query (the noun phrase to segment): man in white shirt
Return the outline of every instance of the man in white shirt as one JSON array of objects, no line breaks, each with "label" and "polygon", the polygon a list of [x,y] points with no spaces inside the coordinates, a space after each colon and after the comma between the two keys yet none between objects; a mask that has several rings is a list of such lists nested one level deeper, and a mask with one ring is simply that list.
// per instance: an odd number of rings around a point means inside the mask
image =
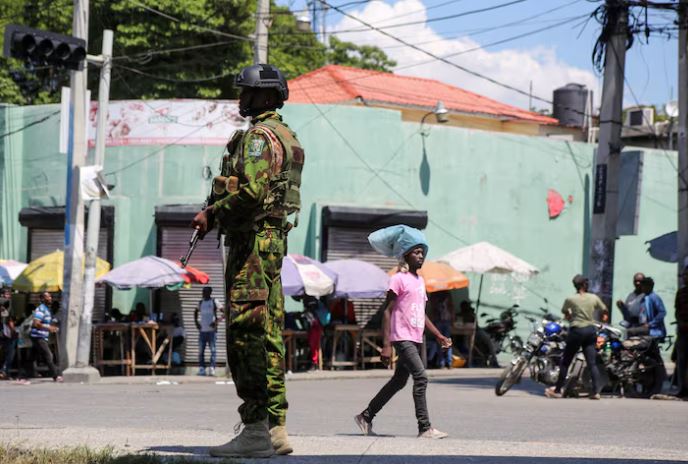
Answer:
[{"label": "man in white shirt", "polygon": [[199,354],[199,370],[198,375],[206,375],[206,366],[204,357],[206,345],[210,347],[210,366],[208,372],[209,376],[215,376],[216,360],[216,342],[217,324],[218,320],[217,315],[217,310],[219,306],[217,300],[211,297],[212,291],[212,287],[203,287],[203,298],[199,303],[195,311],[194,318],[197,327],[199,331],[199,343],[200,347]]}]

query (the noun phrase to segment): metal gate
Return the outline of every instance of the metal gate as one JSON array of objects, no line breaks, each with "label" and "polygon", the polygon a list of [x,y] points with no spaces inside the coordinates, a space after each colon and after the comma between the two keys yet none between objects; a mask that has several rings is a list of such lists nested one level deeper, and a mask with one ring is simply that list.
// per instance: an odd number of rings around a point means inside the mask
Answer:
[{"label": "metal gate", "polygon": [[[195,325],[194,314],[199,302],[202,298],[202,289],[204,285],[194,284],[189,288],[182,288],[178,291],[160,290],[160,308],[167,321],[170,313],[179,313],[185,333],[185,340],[183,346],[182,355],[185,363],[194,365],[198,364],[199,349],[199,332]],[[189,265],[207,273],[210,278],[208,285],[213,288],[212,297],[219,301],[218,315],[224,314],[224,305],[225,297],[222,252],[214,233],[210,233],[205,239],[200,241],[191,258]],[[160,241],[159,249],[161,257],[175,261],[185,254],[188,248],[189,239],[192,231],[189,227],[182,227],[162,226],[159,233]],[[224,323],[220,323],[217,338],[217,360],[219,366],[226,362],[226,332]],[[207,351],[206,360],[210,359]]]},{"label": "metal gate", "polygon": [[[373,250],[368,241],[367,236],[376,229],[359,227],[328,227],[327,232],[328,236],[327,247],[323,252],[323,260],[330,261],[344,259],[358,259],[378,266],[386,272],[395,267],[397,263],[395,259],[386,257]],[[364,327],[380,308],[384,300],[380,298],[366,298],[364,299],[350,299],[354,305],[357,324]]]},{"label": "metal gate", "polygon": [[[29,248],[30,252],[29,261],[33,260],[57,250],[63,250],[64,246],[64,231],[61,229],[51,229],[29,228]],[[104,316],[107,299],[107,287],[96,287],[94,300],[93,317],[93,322],[100,322],[104,320]],[[97,256],[102,259],[108,260],[108,229],[101,229],[99,234],[98,251]],[[34,303],[38,301],[38,295],[33,295],[30,301]]]}]

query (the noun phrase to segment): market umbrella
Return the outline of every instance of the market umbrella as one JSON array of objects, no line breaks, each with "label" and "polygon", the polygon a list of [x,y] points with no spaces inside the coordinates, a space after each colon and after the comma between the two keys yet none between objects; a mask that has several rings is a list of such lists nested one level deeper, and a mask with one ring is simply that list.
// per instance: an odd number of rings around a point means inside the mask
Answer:
[{"label": "market umbrella", "polygon": [[[62,290],[63,286],[64,252],[59,249],[54,252],[40,257],[35,260],[30,262],[26,267],[16,278],[12,284],[13,289],[20,291],[33,293],[38,292],[57,292]],[[103,259],[97,258],[96,265],[96,276],[100,276],[106,273],[110,268],[110,264]]]},{"label": "market umbrella", "polygon": [[[468,287],[470,282],[465,275],[444,263],[427,260],[423,265],[419,271],[425,282],[426,290],[429,293],[459,289]],[[395,274],[398,269],[392,269],[389,274]]]},{"label": "market umbrella", "polygon": [[389,277],[385,272],[376,265],[359,260],[353,259],[327,261],[324,266],[337,274],[337,281],[334,294],[336,297],[349,298],[375,298],[384,297],[388,289]]},{"label": "market umbrella", "polygon": [[281,273],[281,277],[284,295],[289,296],[294,296],[309,295],[314,297],[318,297],[331,294],[334,290],[337,279],[337,274],[332,271],[320,262],[311,258],[295,254],[289,254],[283,260]]},{"label": "market umbrella", "polygon": [[184,279],[185,271],[173,261],[155,256],[148,256],[120,265],[98,279],[96,283],[106,283],[120,290],[128,290],[134,288],[158,288],[184,284]]},{"label": "market umbrella", "polygon": [[652,257],[658,260],[672,263],[676,263],[678,260],[678,233],[675,231],[657,237],[644,243],[649,244],[648,251]]},{"label": "market umbrella", "polygon": [[540,271],[534,266],[502,249],[487,242],[479,242],[466,247],[460,248],[450,253],[439,259],[439,261],[449,264],[452,268],[462,272],[473,272],[481,274],[477,304],[477,308],[479,308],[484,273],[491,273],[508,274],[513,273],[531,276],[536,274]]},{"label": "market umbrella", "polygon": [[0,285],[5,285],[10,286],[16,278],[27,266],[27,264],[13,260],[0,260]]}]

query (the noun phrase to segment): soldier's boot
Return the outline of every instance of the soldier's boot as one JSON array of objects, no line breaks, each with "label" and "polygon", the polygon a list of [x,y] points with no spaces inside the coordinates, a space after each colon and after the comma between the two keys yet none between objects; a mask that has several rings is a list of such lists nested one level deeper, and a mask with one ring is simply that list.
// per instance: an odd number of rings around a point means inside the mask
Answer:
[{"label": "soldier's boot", "polygon": [[285,455],[293,453],[293,449],[289,442],[289,439],[287,431],[286,426],[278,426],[271,427],[270,434],[272,445],[276,454],[279,455]]},{"label": "soldier's boot", "polygon": [[240,434],[230,441],[222,445],[209,448],[209,455],[216,457],[234,457],[257,458],[267,458],[272,456],[274,452],[268,427],[268,422],[266,418],[265,420],[245,425]]}]

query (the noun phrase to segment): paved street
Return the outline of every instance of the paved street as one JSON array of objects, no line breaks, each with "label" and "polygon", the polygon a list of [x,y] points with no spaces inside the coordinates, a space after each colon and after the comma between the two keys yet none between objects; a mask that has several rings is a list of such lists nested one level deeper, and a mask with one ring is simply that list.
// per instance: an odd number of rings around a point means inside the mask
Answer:
[{"label": "paved street", "polygon": [[[319,375],[297,374],[287,383],[290,403],[289,426],[297,452],[288,458],[274,458],[273,462],[306,463],[529,463],[544,464],[573,463],[613,463],[688,462],[688,402],[605,398],[597,402],[585,399],[549,400],[540,395],[543,388],[526,381],[500,399],[493,394],[495,370],[458,370],[432,374],[428,400],[433,425],[450,433],[450,438],[442,441],[421,441],[416,438],[410,384],[392,400],[375,420],[376,438],[359,436],[352,419],[384,382],[385,371],[354,373],[356,378],[335,373]],[[186,377],[169,378],[157,385],[160,379],[120,379],[93,386],[39,382],[29,386],[0,383],[0,441],[13,444],[58,446],[83,444],[92,447],[112,446],[124,452],[147,452],[204,457],[206,446],[219,443],[230,437],[238,417],[236,410],[239,403],[231,383]]]}]

